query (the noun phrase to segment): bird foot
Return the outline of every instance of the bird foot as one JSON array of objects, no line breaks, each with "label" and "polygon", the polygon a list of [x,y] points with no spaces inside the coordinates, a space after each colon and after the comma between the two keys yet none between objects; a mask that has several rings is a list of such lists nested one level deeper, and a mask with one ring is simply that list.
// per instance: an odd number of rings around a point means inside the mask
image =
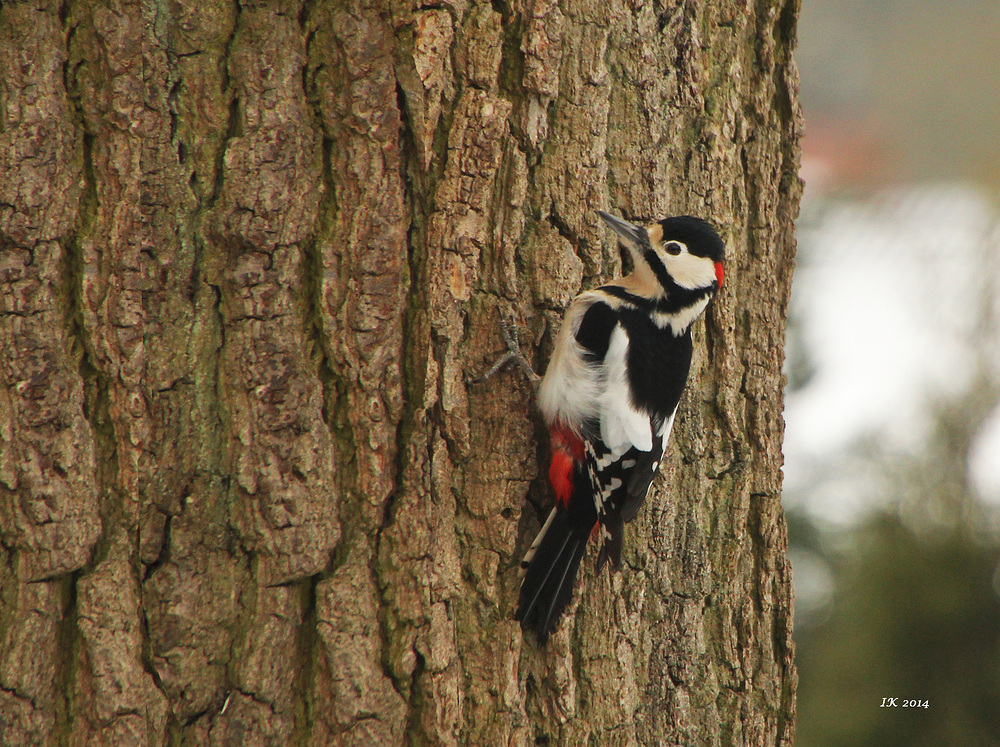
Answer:
[{"label": "bird foot", "polygon": [[517,334],[516,327],[501,315],[500,324],[501,332],[507,348],[507,352],[497,360],[487,372],[479,377],[471,379],[470,383],[480,383],[487,380],[495,375],[511,362],[515,362],[532,385],[537,386],[541,378],[533,369],[521,350]]}]

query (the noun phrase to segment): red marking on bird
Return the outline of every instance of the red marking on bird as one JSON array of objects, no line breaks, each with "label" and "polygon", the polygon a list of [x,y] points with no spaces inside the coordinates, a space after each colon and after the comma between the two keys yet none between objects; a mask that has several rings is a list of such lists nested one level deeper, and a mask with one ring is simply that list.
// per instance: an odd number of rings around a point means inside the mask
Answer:
[{"label": "red marking on bird", "polygon": [[721,262],[715,262],[715,273],[717,281],[718,286],[720,289],[723,285],[724,277],[724,270],[723,266]]},{"label": "red marking on bird", "polygon": [[549,472],[550,481],[556,493],[557,499],[564,507],[568,507],[573,488],[573,475],[575,463],[582,462],[584,455],[584,445],[579,436],[564,426],[557,424],[550,428],[552,456]]}]

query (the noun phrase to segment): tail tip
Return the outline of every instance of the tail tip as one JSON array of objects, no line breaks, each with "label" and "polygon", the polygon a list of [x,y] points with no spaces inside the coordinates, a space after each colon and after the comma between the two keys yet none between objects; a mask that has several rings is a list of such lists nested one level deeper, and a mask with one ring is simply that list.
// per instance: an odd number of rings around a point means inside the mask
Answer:
[{"label": "tail tip", "polygon": [[515,621],[519,622],[522,631],[526,633],[530,631],[534,633],[536,639],[539,647],[544,647],[555,624],[551,624],[548,626],[543,626],[537,618],[537,615],[532,616],[527,614],[524,610],[519,607],[514,617]]}]

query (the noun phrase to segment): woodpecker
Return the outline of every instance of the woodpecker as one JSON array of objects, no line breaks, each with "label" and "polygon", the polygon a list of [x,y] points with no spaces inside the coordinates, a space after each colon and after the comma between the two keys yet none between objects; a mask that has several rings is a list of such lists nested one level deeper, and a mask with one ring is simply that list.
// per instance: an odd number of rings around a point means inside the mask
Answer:
[{"label": "woodpecker", "polygon": [[523,578],[515,618],[525,630],[533,629],[543,646],[571,599],[577,573],[589,537],[602,541],[597,560],[597,574],[609,563],[613,572],[620,569],[623,525],[635,518],[658,469],[688,375],[692,354],[691,327],[723,283],[724,242],[708,221],[692,216],[669,217],[647,226],[638,226],[599,210],[599,215],[617,234],[633,259],[633,272],[577,296],[567,310],[539,391],[539,406],[550,433],[552,454],[549,475],[557,501],[521,563]]}]

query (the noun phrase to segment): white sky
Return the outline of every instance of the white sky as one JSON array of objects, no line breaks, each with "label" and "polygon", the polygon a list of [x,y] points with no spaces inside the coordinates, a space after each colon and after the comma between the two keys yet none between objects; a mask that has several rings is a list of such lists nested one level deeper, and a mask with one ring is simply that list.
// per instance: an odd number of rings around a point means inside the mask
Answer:
[{"label": "white sky", "polygon": [[[916,449],[927,431],[926,407],[937,396],[960,393],[969,382],[977,359],[991,360],[993,375],[1000,376],[999,340],[983,343],[984,298],[997,302],[1000,271],[1000,217],[991,203],[972,188],[953,185],[927,185],[883,192],[864,202],[818,203],[808,197],[799,224],[799,255],[793,287],[793,310],[802,325],[796,342],[803,344],[816,372],[805,388],[788,395],[786,406],[785,484],[808,496],[808,509],[824,517],[843,523],[864,510],[863,497],[848,484],[809,485],[815,466],[867,436],[898,449]],[[970,466],[982,497],[1000,502],[1000,410],[996,411],[978,442]]]}]

